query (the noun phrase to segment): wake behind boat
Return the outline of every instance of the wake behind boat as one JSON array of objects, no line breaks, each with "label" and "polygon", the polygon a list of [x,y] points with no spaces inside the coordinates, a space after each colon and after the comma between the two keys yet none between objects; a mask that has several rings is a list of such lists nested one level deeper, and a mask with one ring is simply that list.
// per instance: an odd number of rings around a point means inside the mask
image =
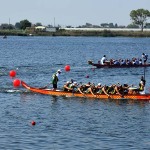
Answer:
[{"label": "wake behind boat", "polygon": [[92,98],[97,99],[95,98],[99,99],[121,99],[119,100],[125,99],[130,100],[145,101],[143,100],[149,101],[150,99],[150,93],[146,94],[128,94],[123,96],[123,97],[117,94],[113,94],[108,98],[108,96],[104,94],[96,94],[94,97],[91,93],[83,94],[82,94],[78,92],[72,92],[60,90],[57,90],[55,91],[51,89],[42,89],[34,87],[32,87],[27,84],[23,81],[21,81],[22,86],[32,92],[38,93],[41,94],[49,95],[58,96],[76,97]]}]

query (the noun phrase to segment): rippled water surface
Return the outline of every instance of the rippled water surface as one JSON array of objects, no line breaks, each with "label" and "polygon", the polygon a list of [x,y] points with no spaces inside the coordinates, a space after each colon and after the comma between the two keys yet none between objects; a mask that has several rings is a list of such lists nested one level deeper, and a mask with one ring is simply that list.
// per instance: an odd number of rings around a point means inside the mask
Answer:
[{"label": "rippled water surface", "polygon": [[[79,82],[85,83],[90,81],[95,83],[110,84],[120,82],[121,84],[125,83],[137,85],[144,72],[144,68],[108,69],[93,69],[93,67],[88,65],[87,61],[92,60],[96,63],[105,54],[109,58],[116,58],[114,59],[125,58],[140,57],[143,52],[148,54],[150,57],[150,38],[124,38],[80,37],[13,37],[11,36],[6,39],[0,38],[0,123],[0,149],[31,149],[35,150],[39,149],[70,150],[81,150],[116,149],[125,150],[132,149],[139,150],[143,149],[148,150],[150,149],[150,106],[149,102],[141,102],[126,100],[101,100],[84,98],[66,97],[59,97],[36,94],[28,92],[22,87],[14,88],[12,84],[13,79],[9,77],[9,71],[15,69],[17,73],[16,78],[23,80],[32,86],[42,87],[51,81],[51,76],[57,69],[61,69],[62,73],[58,85],[60,89],[67,80],[73,79]],[[146,68],[145,72],[146,80],[146,91],[149,92],[150,78],[150,68]],[[71,67],[71,71],[67,72],[63,69],[68,63]],[[35,126],[30,125],[32,120],[36,122]],[[88,74],[89,78],[86,78]]]}]

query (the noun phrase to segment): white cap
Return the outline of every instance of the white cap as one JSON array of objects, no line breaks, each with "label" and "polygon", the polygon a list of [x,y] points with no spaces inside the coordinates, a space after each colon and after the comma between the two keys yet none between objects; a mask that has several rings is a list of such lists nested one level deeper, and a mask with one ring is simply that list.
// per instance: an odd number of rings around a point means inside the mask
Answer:
[{"label": "white cap", "polygon": [[102,85],[100,84],[102,83],[98,83],[98,86]]},{"label": "white cap", "polygon": [[72,82],[74,83],[71,85],[76,86],[78,85],[77,82]]},{"label": "white cap", "polygon": [[59,69],[56,71],[61,73],[61,70]]},{"label": "white cap", "polygon": [[78,84],[76,83],[78,82],[73,82],[74,85]]}]

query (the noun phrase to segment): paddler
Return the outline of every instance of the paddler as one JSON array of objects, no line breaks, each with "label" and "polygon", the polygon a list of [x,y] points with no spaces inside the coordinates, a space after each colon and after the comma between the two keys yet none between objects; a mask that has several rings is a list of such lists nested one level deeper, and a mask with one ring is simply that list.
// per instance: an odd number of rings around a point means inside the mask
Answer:
[{"label": "paddler", "polygon": [[52,78],[53,90],[56,90],[57,88],[57,83],[59,80],[59,78],[58,78],[61,73],[61,70],[59,69],[58,68],[57,72],[52,75]]},{"label": "paddler", "polygon": [[78,87],[78,91],[82,94],[85,95],[86,91],[91,85],[91,83],[89,82],[86,84],[82,84]]},{"label": "paddler", "polygon": [[141,76],[141,80],[139,84],[139,90],[138,88],[139,92],[145,92],[145,87],[146,81],[143,76]]},{"label": "paddler", "polygon": [[120,95],[122,98],[124,94],[124,90],[123,87],[120,83],[116,83],[118,84],[114,85],[114,87],[116,94]]},{"label": "paddler", "polygon": [[145,94],[145,87],[146,81],[142,75],[141,77],[141,81],[139,83],[139,87],[138,88],[134,87],[130,87],[129,90],[129,94],[136,94],[140,92],[141,94]]},{"label": "paddler", "polygon": [[78,86],[77,82],[72,82],[73,80],[69,81],[67,81],[65,85],[64,83],[63,90],[66,91],[77,92],[78,90]]},{"label": "paddler", "polygon": [[146,64],[148,57],[148,55],[144,53],[142,53],[142,57],[144,62],[144,64]]},{"label": "paddler", "polygon": [[106,55],[104,55],[101,59],[101,64],[104,65],[105,65],[105,63],[107,59],[106,60]]},{"label": "paddler", "polygon": [[68,81],[64,84],[63,89],[65,91],[71,91],[72,90],[71,86],[72,82],[71,84],[70,81]]},{"label": "paddler", "polygon": [[90,93],[95,97],[97,96],[94,94],[96,90],[96,87],[94,83],[93,83],[89,86],[91,87],[87,87],[89,88],[85,91],[86,94]]},{"label": "paddler", "polygon": [[102,94],[103,91],[102,90],[103,87],[101,83],[98,83],[96,87],[95,85],[96,89],[96,93],[98,94]]},{"label": "paddler", "polygon": [[108,91],[109,87],[105,85],[102,87],[102,89],[103,93],[109,97],[107,98],[110,98],[110,94],[109,96]]}]

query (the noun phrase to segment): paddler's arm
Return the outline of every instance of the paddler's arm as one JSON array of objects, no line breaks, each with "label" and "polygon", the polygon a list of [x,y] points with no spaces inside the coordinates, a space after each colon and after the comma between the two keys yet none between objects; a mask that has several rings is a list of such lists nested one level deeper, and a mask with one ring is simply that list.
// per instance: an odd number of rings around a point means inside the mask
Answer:
[{"label": "paddler's arm", "polygon": [[64,89],[65,88],[68,90],[74,90],[71,88],[67,87],[67,85],[64,85]]},{"label": "paddler's arm", "polygon": [[92,88],[89,88],[89,90],[94,97],[95,97],[97,96],[93,93]]},{"label": "paddler's arm", "polygon": [[81,94],[85,95],[85,92],[84,94],[81,90],[79,86],[78,90]]},{"label": "paddler's arm", "polygon": [[115,86],[116,93],[120,95],[122,97],[123,96],[119,91],[117,86]]},{"label": "paddler's arm", "polygon": [[106,92],[106,91],[104,87],[103,86],[102,90],[104,93],[105,94],[109,97],[111,96]]}]

